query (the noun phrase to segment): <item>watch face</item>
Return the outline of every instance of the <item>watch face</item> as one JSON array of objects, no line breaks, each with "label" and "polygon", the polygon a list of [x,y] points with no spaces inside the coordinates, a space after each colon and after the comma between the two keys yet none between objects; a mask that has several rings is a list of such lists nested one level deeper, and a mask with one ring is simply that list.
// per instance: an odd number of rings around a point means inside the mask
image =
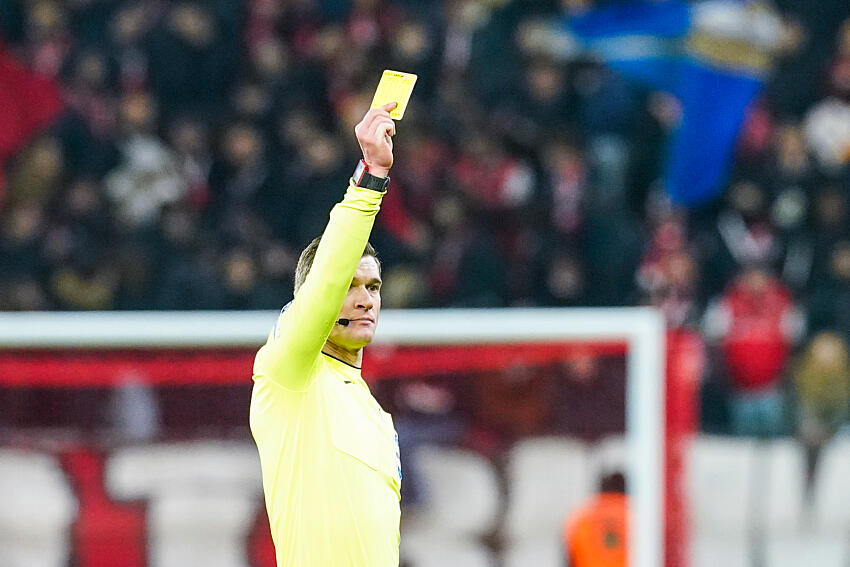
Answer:
[{"label": "watch face", "polygon": [[360,160],[354,172],[353,177],[356,185],[359,185],[363,177],[366,172],[366,165],[364,161]]}]

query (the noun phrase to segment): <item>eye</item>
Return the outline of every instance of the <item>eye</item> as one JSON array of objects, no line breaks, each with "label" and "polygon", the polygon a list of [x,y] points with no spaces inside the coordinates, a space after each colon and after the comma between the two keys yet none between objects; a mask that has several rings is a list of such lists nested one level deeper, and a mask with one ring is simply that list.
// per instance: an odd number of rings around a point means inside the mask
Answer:
[{"label": "eye", "polygon": [[380,291],[380,284],[370,284],[368,289],[371,291],[375,292]]}]

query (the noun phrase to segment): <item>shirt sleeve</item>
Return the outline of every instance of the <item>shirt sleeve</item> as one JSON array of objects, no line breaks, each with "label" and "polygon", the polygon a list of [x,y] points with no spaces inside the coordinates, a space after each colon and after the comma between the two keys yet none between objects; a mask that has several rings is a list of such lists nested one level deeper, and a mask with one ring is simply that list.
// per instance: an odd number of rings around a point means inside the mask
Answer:
[{"label": "shirt sleeve", "polygon": [[257,355],[254,365],[254,379],[267,378],[291,390],[304,390],[309,387],[313,374],[312,370],[336,321],[355,272],[365,249],[384,193],[358,187],[351,180],[343,200],[332,208],[329,222],[322,236],[312,267],[290,306],[280,314],[276,326]]}]

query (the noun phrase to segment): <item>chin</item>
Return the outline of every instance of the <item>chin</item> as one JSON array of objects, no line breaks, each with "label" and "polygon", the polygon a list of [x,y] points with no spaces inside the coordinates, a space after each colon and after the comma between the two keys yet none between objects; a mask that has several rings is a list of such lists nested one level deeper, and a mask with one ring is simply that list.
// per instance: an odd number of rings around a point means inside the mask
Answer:
[{"label": "chin", "polygon": [[339,346],[352,351],[361,349],[371,342],[374,333],[348,333],[348,332],[343,335],[338,335],[335,337],[331,337],[330,340]]},{"label": "chin", "polygon": [[366,346],[373,341],[374,332],[369,332],[367,333],[359,334],[351,338],[351,343],[357,348],[362,348]]}]

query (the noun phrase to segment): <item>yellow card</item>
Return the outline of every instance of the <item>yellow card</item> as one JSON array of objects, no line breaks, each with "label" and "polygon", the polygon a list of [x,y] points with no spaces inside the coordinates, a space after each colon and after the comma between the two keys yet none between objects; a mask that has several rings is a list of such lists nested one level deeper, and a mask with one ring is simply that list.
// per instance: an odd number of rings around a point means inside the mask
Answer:
[{"label": "yellow card", "polygon": [[389,70],[384,70],[383,74],[376,91],[371,106],[372,109],[379,107],[391,102],[397,102],[398,106],[390,112],[390,116],[396,120],[401,120],[405,111],[407,105],[417,79],[417,75],[413,74]]}]

